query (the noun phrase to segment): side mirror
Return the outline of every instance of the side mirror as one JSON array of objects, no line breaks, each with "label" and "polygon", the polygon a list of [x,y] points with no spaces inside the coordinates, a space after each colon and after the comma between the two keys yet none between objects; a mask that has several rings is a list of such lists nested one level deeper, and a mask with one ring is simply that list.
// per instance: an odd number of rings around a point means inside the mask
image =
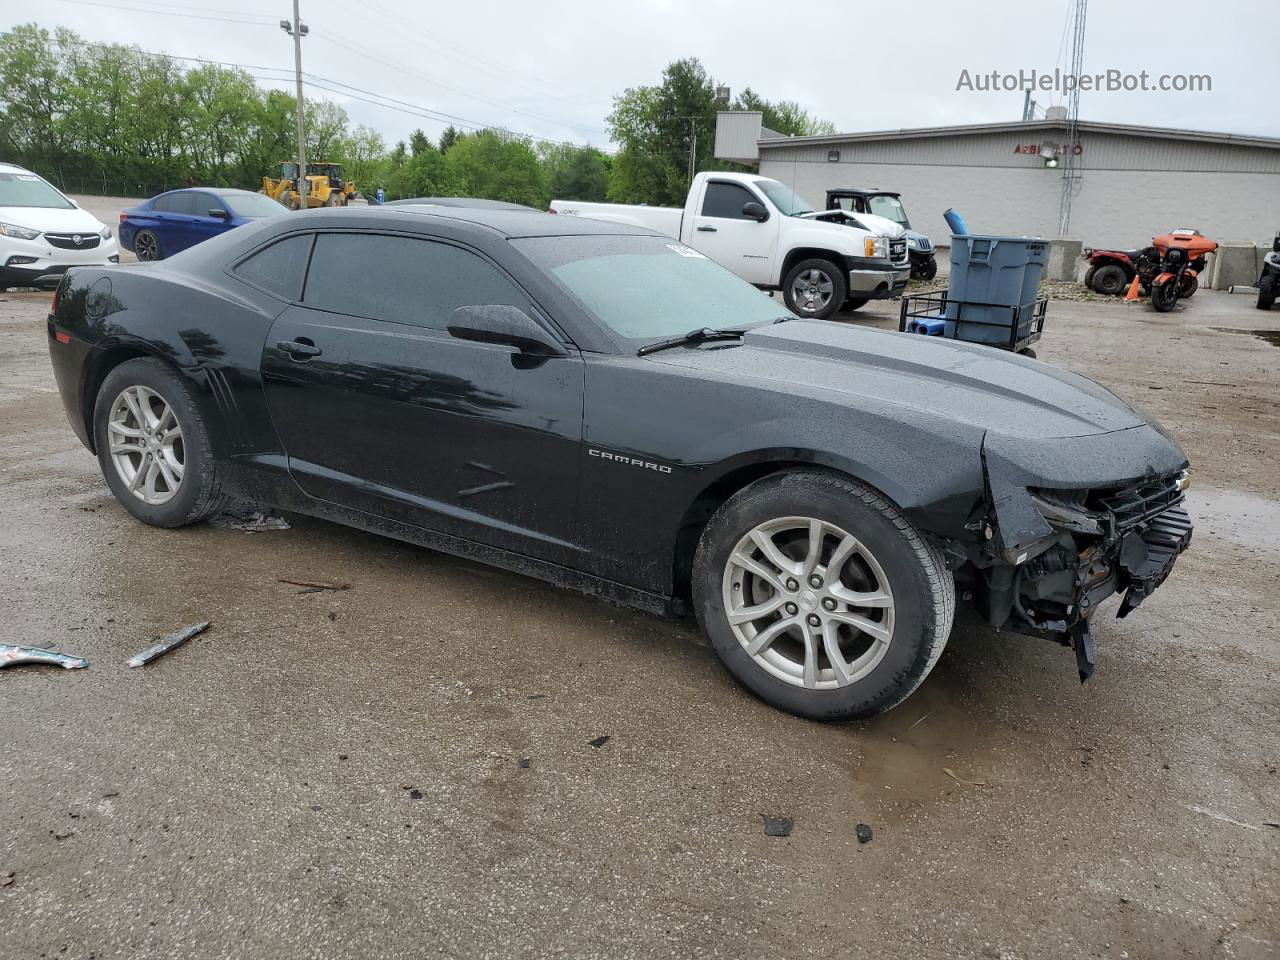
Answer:
[{"label": "side mirror", "polygon": [[742,215],[747,218],[762,222],[768,219],[768,213],[765,207],[760,203],[756,201],[748,201],[743,206],[742,211]]},{"label": "side mirror", "polygon": [[214,218],[226,220],[230,220],[230,212],[221,208],[212,208],[208,210],[208,216]]},{"label": "side mirror", "polygon": [[518,307],[503,304],[462,306],[454,310],[447,326],[448,333],[457,339],[510,346],[521,353],[539,357],[563,357],[569,354],[544,328]]}]

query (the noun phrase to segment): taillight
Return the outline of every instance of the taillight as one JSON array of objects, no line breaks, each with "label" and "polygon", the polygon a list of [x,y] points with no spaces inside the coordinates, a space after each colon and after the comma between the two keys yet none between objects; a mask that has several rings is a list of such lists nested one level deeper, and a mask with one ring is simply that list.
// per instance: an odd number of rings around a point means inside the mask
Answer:
[{"label": "taillight", "polygon": [[54,335],[57,342],[64,344],[70,343],[71,337],[67,334],[59,331],[55,331]]},{"label": "taillight", "polygon": [[61,283],[59,283],[58,287],[55,288],[50,309],[50,314],[55,315],[57,311],[59,300]]},{"label": "taillight", "polygon": [[128,215],[124,212],[119,213],[119,222],[122,223],[126,222]]}]

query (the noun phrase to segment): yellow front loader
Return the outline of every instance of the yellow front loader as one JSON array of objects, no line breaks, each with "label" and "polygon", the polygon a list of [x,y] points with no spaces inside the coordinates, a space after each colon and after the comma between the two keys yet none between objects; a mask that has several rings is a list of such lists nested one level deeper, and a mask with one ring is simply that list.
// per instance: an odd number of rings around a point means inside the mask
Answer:
[{"label": "yellow front loader", "polygon": [[[355,181],[343,180],[342,165],[333,163],[308,163],[306,167],[305,190],[305,207],[345,206],[356,192]],[[299,209],[298,184],[298,163],[285,161],[281,166],[281,177],[277,179],[264,176],[262,192],[291,209]]]}]

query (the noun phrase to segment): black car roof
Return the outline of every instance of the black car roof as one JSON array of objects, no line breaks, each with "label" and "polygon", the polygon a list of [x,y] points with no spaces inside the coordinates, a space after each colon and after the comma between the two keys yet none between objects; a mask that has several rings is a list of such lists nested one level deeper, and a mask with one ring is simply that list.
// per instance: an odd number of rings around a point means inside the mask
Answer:
[{"label": "black car roof", "polygon": [[536,208],[521,204],[483,198],[461,197],[419,197],[388,201],[380,205],[388,206],[427,205],[481,209],[493,209],[540,212]]},{"label": "black car roof", "polygon": [[369,206],[367,214],[379,218],[387,218],[389,225],[402,216],[425,216],[473,224],[489,228],[510,238],[550,236],[602,235],[623,235],[662,236],[662,234],[642,227],[619,224],[568,215],[556,215],[534,211],[527,212],[515,210],[404,205],[389,209]]}]

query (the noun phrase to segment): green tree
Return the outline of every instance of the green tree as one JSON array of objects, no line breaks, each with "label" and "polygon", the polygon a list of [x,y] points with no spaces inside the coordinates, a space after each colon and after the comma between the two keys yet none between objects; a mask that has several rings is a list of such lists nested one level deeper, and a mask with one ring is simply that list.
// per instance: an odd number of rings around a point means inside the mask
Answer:
[{"label": "green tree", "polygon": [[714,81],[695,57],[673,62],[665,70],[658,86],[629,88],[614,99],[614,109],[607,119],[612,139],[622,147],[611,168],[609,198],[622,202],[643,202],[678,205],[684,203],[690,179],[690,158],[696,146],[692,172],[706,168],[712,162],[716,106]]},{"label": "green tree", "polygon": [[451,192],[456,194],[501,200],[543,208],[550,202],[546,174],[528,140],[491,130],[484,131],[458,138],[444,156],[444,166]]},{"label": "green tree", "polygon": [[537,152],[547,175],[549,192],[552,199],[568,199],[591,202],[600,202],[607,200],[610,166],[610,157],[593,147],[581,147],[570,144],[552,144],[544,143],[539,145]]},{"label": "green tree", "polygon": [[785,100],[771,103],[747,86],[735,99],[732,109],[758,111],[763,113],[762,123],[765,127],[788,136],[830,135],[836,132],[835,125],[830,121],[818,119],[807,112],[797,102]]},{"label": "green tree", "polygon": [[454,126],[450,125],[441,133],[439,144],[439,149],[441,153],[447,153],[461,135],[459,131]]}]

